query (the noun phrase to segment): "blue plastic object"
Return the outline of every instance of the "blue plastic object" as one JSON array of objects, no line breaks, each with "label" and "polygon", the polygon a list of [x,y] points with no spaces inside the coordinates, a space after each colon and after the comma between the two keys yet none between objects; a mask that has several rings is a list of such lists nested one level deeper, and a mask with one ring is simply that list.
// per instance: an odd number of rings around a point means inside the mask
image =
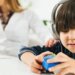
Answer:
[{"label": "blue plastic object", "polygon": [[55,66],[61,62],[49,63],[46,62],[48,61],[46,60],[51,59],[55,57],[55,55],[47,55],[49,56],[45,56],[43,61],[42,64],[43,68],[44,67],[47,72],[48,70],[48,69],[54,66]]}]

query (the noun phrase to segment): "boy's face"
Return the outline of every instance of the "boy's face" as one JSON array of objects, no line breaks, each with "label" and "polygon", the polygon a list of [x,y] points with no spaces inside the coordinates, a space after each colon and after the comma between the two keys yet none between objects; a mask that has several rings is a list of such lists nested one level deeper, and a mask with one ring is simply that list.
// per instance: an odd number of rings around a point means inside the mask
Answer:
[{"label": "boy's face", "polygon": [[4,0],[0,0],[0,6],[2,6],[4,2]]},{"label": "boy's face", "polygon": [[71,29],[73,30],[69,30],[69,31],[65,33],[66,32],[60,32],[60,38],[61,42],[65,48],[66,48],[70,51],[74,53],[75,53],[75,29]]}]

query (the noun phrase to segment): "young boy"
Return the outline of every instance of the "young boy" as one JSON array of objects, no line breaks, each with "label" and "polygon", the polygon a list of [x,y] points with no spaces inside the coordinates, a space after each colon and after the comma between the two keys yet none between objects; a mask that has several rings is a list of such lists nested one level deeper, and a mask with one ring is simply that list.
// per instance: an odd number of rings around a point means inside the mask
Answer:
[{"label": "young boy", "polygon": [[55,72],[53,71],[59,70],[59,71],[58,75],[63,75],[69,73],[74,73],[75,75],[75,59],[74,61],[75,57],[75,0],[68,0],[64,2],[59,4],[58,5],[55,10],[53,14],[53,18],[54,24],[55,29],[59,37],[60,41],[61,42],[56,43],[55,45],[51,47],[47,47],[43,46],[43,47],[38,46],[30,47],[23,47],[20,52],[19,56],[22,61],[27,64],[28,64],[32,71],[36,73],[40,73],[44,71],[44,70],[41,64],[42,64],[43,58],[46,55],[54,53],[56,54],[56,57],[52,59],[50,59],[47,61],[48,63],[57,62],[61,62],[61,64],[59,64],[49,69],[50,72]]}]

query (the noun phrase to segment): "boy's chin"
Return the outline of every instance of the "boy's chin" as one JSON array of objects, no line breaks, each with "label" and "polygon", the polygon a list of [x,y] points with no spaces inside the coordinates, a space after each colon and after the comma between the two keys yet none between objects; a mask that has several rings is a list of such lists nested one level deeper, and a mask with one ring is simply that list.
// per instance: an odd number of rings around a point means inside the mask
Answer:
[{"label": "boy's chin", "polygon": [[73,53],[75,53],[75,48],[68,48],[69,51]]}]

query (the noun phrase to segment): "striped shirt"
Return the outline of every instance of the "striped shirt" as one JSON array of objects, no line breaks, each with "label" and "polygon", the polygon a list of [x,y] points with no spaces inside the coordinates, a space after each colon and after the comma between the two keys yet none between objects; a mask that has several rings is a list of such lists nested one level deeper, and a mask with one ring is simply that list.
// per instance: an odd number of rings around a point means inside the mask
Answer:
[{"label": "striped shirt", "polygon": [[70,51],[63,46],[59,41],[58,44],[57,42],[54,46],[50,47],[48,47],[42,46],[44,47],[39,46],[27,47],[25,47],[21,48],[19,55],[19,59],[23,53],[27,52],[31,52],[36,55],[38,55],[42,53],[42,52],[49,51],[54,53],[57,54],[60,52],[62,52],[72,58],[75,59],[75,53],[70,52]]}]

